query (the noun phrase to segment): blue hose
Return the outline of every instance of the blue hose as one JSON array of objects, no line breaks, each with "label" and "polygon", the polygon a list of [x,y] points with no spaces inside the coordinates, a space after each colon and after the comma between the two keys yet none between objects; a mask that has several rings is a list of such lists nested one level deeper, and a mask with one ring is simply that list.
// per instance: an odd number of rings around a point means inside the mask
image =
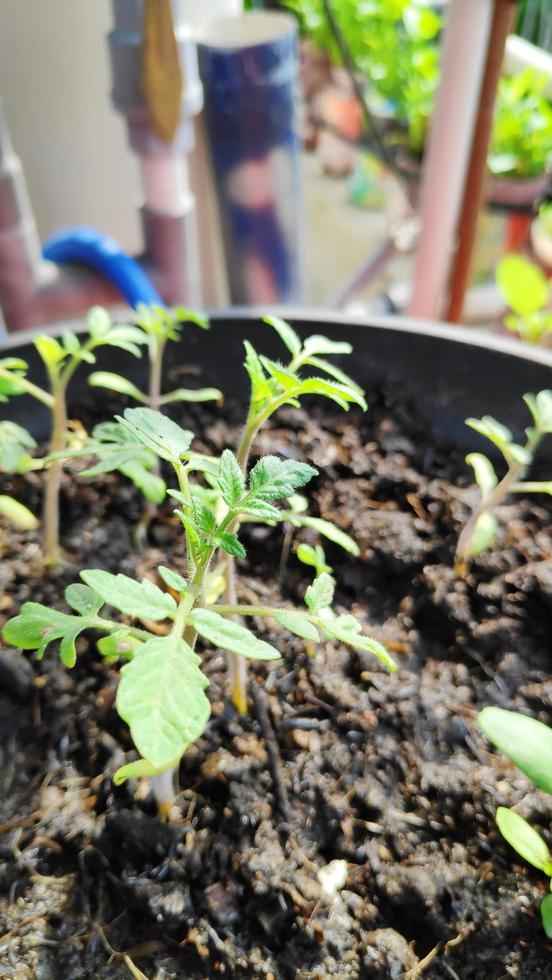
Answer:
[{"label": "blue hose", "polygon": [[56,263],[78,263],[91,267],[100,273],[116,287],[129,305],[136,307],[139,303],[165,305],[150,279],[135,259],[126,254],[115,240],[90,228],[84,226],[68,230],[64,230],[50,237],[43,245],[43,254],[45,258]]}]

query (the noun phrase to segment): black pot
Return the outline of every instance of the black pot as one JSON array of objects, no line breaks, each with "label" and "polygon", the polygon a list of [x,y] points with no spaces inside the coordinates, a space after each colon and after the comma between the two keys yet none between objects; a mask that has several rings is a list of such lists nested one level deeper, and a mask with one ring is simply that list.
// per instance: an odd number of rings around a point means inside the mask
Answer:
[{"label": "black pot", "polygon": [[[315,311],[281,311],[303,336],[320,332],[335,340],[350,340],[355,352],[341,359],[343,368],[368,390],[381,382],[404,392],[414,401],[418,413],[438,443],[468,449],[476,449],[479,437],[463,423],[467,417],[491,414],[521,435],[530,418],[521,396],[552,386],[552,352],[474,329],[401,318],[373,318],[369,324],[356,318]],[[203,331],[192,325],[185,326],[181,340],[166,347],[166,369],[185,364],[199,365],[201,373],[197,384],[218,386],[228,396],[247,399],[248,380],[243,366],[243,339],[250,339],[259,351],[282,360],[286,352],[274,331],[263,323],[260,310],[235,309],[211,315],[211,331]],[[84,378],[92,370],[101,369],[122,372],[141,387],[146,386],[146,358],[139,360],[117,349],[99,349],[98,362],[93,368],[83,363],[69,390],[69,407],[78,405],[84,391],[91,397]],[[47,438],[49,429],[48,412],[33,399],[21,395],[2,407],[1,415],[27,427],[37,439]],[[9,337],[0,347],[1,356],[20,356],[29,362],[31,379],[45,384],[44,370],[32,345],[33,331]],[[545,440],[542,452],[552,458],[552,440]],[[101,398],[101,390],[94,390],[94,397]],[[60,333],[59,327],[50,329],[53,334]],[[178,383],[188,383],[184,376]]]}]

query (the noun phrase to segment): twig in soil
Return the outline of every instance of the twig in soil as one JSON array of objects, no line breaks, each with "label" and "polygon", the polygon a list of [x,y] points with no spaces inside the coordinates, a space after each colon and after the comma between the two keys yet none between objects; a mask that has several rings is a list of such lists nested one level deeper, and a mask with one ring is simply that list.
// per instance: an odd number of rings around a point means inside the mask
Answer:
[{"label": "twig in soil", "polygon": [[283,818],[287,817],[289,802],[287,791],[284,780],[282,763],[277,740],[268,712],[266,696],[259,685],[254,683],[251,691],[257,717],[259,721],[266,746],[279,809]]}]

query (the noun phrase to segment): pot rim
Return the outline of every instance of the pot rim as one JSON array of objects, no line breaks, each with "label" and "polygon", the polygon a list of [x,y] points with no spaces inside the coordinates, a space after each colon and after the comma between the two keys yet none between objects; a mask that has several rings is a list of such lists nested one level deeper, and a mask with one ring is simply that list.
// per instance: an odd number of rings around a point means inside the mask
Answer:
[{"label": "pot rim", "polygon": [[[265,315],[276,315],[288,320],[295,326],[325,323],[369,330],[383,328],[397,334],[420,335],[484,349],[540,364],[552,368],[552,350],[523,343],[522,341],[500,336],[479,328],[402,316],[370,315],[369,319],[363,314],[347,314],[337,311],[306,307],[270,305],[266,307],[252,306],[238,306],[229,308],[207,309],[204,313],[210,322],[247,320],[252,321],[262,320]],[[31,344],[36,336],[42,332],[57,337],[68,328],[79,334],[88,332],[84,317],[77,325],[73,320],[34,328],[9,334],[0,341],[0,352],[5,352]],[[116,318],[123,323],[124,317]]]}]

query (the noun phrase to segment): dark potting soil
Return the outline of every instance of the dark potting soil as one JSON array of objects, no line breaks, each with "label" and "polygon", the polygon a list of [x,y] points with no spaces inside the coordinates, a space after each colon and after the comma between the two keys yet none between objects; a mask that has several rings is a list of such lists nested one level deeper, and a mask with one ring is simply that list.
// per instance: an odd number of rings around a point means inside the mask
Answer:
[{"label": "dark potting soil", "polygon": [[[310,459],[321,471],[309,489],[311,512],[335,521],[356,538],[362,551],[358,560],[323,542],[338,582],[336,608],[353,611],[396,658],[399,671],[391,676],[372,658],[329,642],[310,658],[301,641],[275,630],[265,619],[254,626],[283,652],[277,664],[251,666],[251,712],[239,719],[227,701],[225,658],[219,650],[204,653],[213,713],[203,737],[187,753],[180,768],[180,820],[170,825],[159,823],[145,783],[114,787],[110,777],[131,751],[130,735],[114,710],[118,670],[103,663],[91,635],[80,638],[78,666],[70,672],[60,666],[54,649],[37,665],[28,655],[1,653],[0,742],[0,978],[129,978],[133,962],[148,978],[415,978],[550,978],[552,947],[542,932],[538,906],[547,886],[544,877],[516,857],[494,828],[496,806],[519,804],[519,811],[547,834],[552,816],[552,799],[534,789],[504,758],[489,749],[476,724],[476,712],[487,703],[517,708],[551,723],[550,646],[552,587],[550,507],[544,498],[517,499],[501,508],[502,528],[497,546],[460,581],[452,571],[454,544],[476,495],[462,455],[435,449],[411,406],[376,392],[367,415],[338,413],[314,403],[310,417],[298,410],[283,410],[258,441],[256,450]],[[68,466],[63,487],[63,543],[72,564],[44,576],[37,536],[1,529],[0,611],[3,622],[28,599],[63,607],[63,589],[87,566],[153,577],[159,562],[183,569],[182,539],[169,505],[152,525],[147,547],[137,550],[132,535],[143,504],[132,486],[114,474],[92,482],[77,476],[81,463]],[[240,564],[239,600],[300,604],[310,577],[291,549],[287,564],[281,566],[282,528],[243,527],[248,559]],[[234,442],[241,411],[227,404],[222,421],[216,408],[195,408],[184,416],[187,426],[202,434],[197,447],[216,452]],[[4,477],[3,489],[38,507],[41,478],[36,474],[23,478]],[[319,871],[335,860],[346,862],[346,882],[332,899],[321,886]],[[304,529],[293,540],[318,541]]]}]

